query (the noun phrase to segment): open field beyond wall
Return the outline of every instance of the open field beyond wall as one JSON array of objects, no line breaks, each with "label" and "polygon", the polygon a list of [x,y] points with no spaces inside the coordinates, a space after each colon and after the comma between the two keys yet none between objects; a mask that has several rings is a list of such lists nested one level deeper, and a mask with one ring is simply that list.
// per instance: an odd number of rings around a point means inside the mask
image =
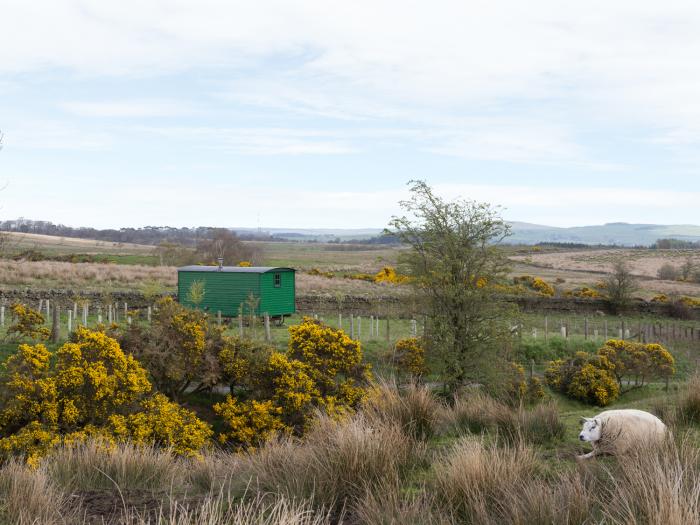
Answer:
[{"label": "open field beyond wall", "polygon": [[[658,294],[677,294],[700,298],[700,283],[658,280],[655,275],[662,263],[670,263],[679,267],[690,253],[700,263],[700,254],[671,250],[666,251],[644,250],[584,250],[538,253],[529,248],[509,249],[513,276],[522,275],[538,276],[553,284],[560,293],[586,286],[593,287],[604,278],[614,261],[621,258],[629,262],[638,278],[640,287],[636,295],[647,300]],[[343,275],[359,273],[374,274],[385,266],[396,266],[400,252],[397,248],[336,244],[276,242],[253,242],[261,252],[261,265],[288,266],[298,269],[298,289],[301,294],[335,294],[375,296],[402,295],[405,291],[401,286],[387,286],[342,278]],[[46,289],[53,288],[95,291],[136,290],[173,291],[176,284],[176,272],[174,267],[160,267],[140,264],[72,263],[49,261],[32,262],[0,260],[0,287]],[[134,263],[136,257],[151,257],[155,262],[151,247],[135,245],[111,246],[108,253],[95,244],[100,241],[63,240],[56,241],[68,253],[85,253],[84,248],[91,245],[97,253],[116,258],[115,262]],[[53,238],[39,235],[41,243],[37,246],[43,250],[50,249]],[[334,279],[307,274],[313,269],[334,274]]]}]

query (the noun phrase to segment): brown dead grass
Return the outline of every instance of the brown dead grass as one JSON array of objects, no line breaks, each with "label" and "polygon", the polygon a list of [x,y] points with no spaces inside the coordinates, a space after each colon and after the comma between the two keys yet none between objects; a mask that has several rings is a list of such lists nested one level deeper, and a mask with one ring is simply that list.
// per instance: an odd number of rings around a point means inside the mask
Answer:
[{"label": "brown dead grass", "polygon": [[174,289],[177,279],[175,267],[159,267],[135,265],[122,265],[102,263],[76,263],[49,261],[28,262],[24,261],[0,260],[0,286],[7,288],[17,288],[30,287],[36,289],[58,288],[63,289],[96,290],[124,290],[141,289],[154,283],[162,287]]},{"label": "brown dead grass", "polygon": [[615,261],[623,259],[629,264],[634,275],[639,277],[640,290],[636,295],[647,298],[657,294],[678,294],[696,297],[700,295],[700,284],[675,281],[668,281],[657,279],[657,272],[662,265],[669,263],[679,268],[690,254],[699,265],[700,263],[700,253],[674,250],[663,251],[624,249],[610,249],[606,250],[584,250],[510,256],[514,264],[513,275],[528,274],[538,276],[550,282],[554,282],[558,279],[562,279],[566,282],[560,285],[560,289],[568,290],[584,286],[591,286],[604,279],[606,274],[610,272]]}]

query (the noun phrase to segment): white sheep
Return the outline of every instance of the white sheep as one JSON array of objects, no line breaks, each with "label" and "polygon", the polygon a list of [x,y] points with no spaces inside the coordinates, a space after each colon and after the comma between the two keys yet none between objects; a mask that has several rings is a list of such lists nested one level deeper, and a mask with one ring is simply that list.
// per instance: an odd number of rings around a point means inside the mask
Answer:
[{"label": "white sheep", "polygon": [[578,435],[581,441],[590,442],[593,447],[592,451],[577,458],[586,459],[604,453],[616,455],[621,455],[632,450],[643,448],[661,443],[666,435],[667,427],[661,420],[652,414],[644,411],[633,409],[620,409],[616,410],[607,410],[592,418],[582,418],[584,422],[582,432]]}]

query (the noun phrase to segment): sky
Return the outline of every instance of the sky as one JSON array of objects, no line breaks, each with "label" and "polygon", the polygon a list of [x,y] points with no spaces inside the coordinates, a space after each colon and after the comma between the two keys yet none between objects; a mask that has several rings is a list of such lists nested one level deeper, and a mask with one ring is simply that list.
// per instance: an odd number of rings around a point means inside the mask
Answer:
[{"label": "sky", "polygon": [[211,1],[145,0],[53,1],[0,0],[0,130],[4,136],[0,159],[0,219],[30,218],[75,226],[126,227],[150,225],[294,228],[382,228],[395,213],[411,179],[425,179],[442,197],[471,199],[502,206],[505,219],[559,226],[628,222],[675,224],[700,224],[700,3],[688,1],[441,1]]}]

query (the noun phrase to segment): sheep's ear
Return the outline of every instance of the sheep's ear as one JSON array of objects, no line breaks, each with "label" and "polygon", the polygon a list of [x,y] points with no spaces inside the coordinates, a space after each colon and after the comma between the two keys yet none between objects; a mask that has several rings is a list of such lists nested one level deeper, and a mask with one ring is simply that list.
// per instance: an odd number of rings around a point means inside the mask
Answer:
[{"label": "sheep's ear", "polygon": [[584,422],[588,422],[592,419],[588,418],[587,418],[583,416],[581,416],[581,422],[586,423]]}]

